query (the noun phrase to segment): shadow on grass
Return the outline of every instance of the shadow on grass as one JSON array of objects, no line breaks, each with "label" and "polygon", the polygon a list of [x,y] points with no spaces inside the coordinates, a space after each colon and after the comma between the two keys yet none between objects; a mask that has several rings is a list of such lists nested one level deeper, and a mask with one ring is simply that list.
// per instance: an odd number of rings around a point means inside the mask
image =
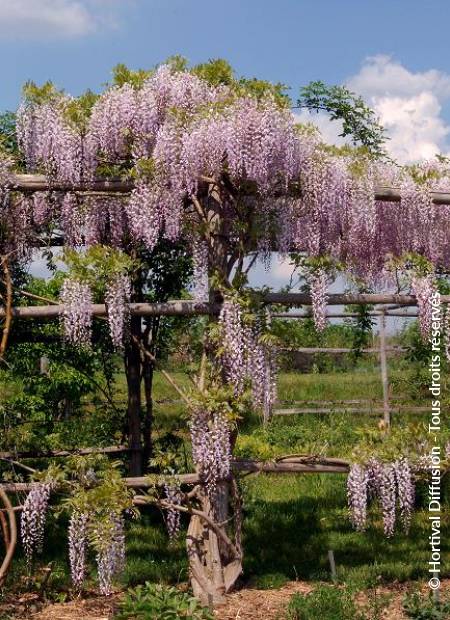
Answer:
[{"label": "shadow on grass", "polygon": [[[370,526],[365,533],[356,533],[350,525],[345,504],[345,477],[333,476],[333,480],[317,480],[317,476],[312,475],[299,478],[284,479],[276,484],[272,477],[254,479],[248,486],[246,515],[244,519],[245,581],[257,585],[274,582],[276,588],[283,579],[327,580],[331,578],[328,557],[328,549],[334,550],[339,580],[355,582],[362,586],[369,586],[379,581],[401,581],[426,577],[428,566],[428,525],[423,511],[414,517],[413,524],[408,536],[399,530],[391,540],[384,537],[379,510],[374,508],[370,512]],[[449,542],[443,542],[444,549],[450,550]]]}]

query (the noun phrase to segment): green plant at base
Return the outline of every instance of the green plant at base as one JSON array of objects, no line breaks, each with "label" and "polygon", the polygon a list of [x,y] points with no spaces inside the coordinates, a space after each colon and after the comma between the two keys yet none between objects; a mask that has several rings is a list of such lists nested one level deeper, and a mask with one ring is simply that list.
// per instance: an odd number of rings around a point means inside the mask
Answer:
[{"label": "green plant at base", "polygon": [[158,584],[153,584],[146,582],[145,584],[129,590],[123,602],[121,603],[119,613],[115,616],[116,620],[175,620],[181,618],[188,620],[212,620],[213,616],[199,604],[198,600],[186,593],[182,593],[176,587],[168,587]]},{"label": "green plant at base", "polygon": [[363,620],[358,614],[350,592],[346,589],[340,589],[333,586],[319,586],[310,594],[306,596],[299,594],[294,594],[289,604],[286,618],[289,620],[316,620],[320,618],[322,620]]},{"label": "green plant at base", "polygon": [[418,592],[406,596],[403,604],[403,608],[407,616],[416,620],[448,620],[450,617],[450,600],[447,600],[439,602],[432,599],[431,595],[425,599]]}]

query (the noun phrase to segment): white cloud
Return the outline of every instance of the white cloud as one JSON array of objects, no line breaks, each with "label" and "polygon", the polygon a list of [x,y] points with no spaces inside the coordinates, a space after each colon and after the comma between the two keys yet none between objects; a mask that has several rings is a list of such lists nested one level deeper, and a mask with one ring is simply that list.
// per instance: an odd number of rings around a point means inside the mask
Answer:
[{"label": "white cloud", "polygon": [[307,110],[294,111],[294,116],[297,122],[304,124],[312,124],[318,127],[325,142],[330,144],[341,145],[345,144],[347,140],[338,135],[342,133],[342,121],[331,121],[325,112],[321,112],[317,113],[313,112],[312,113]]},{"label": "white cloud", "polygon": [[[437,153],[449,154],[450,150],[450,126],[442,116],[442,108],[450,99],[450,75],[433,69],[423,72],[412,72],[400,63],[385,55],[379,55],[365,60],[359,72],[346,81],[348,88],[363,97],[370,107],[374,109],[389,138],[386,147],[392,156],[401,163],[405,163],[433,157]],[[339,136],[342,130],[340,123],[330,121],[325,114],[311,114],[304,110],[295,114],[300,122],[312,122],[318,126],[326,142],[339,145],[349,141]]]},{"label": "white cloud", "polygon": [[362,95],[376,98],[387,96],[393,96],[408,97],[426,92],[433,91],[438,98],[450,97],[450,75],[433,69],[423,72],[412,73],[401,64],[385,54],[366,58],[359,73],[347,80],[347,86]]},{"label": "white cloud", "polygon": [[348,80],[347,84],[350,89],[361,95],[376,112],[390,139],[387,145],[389,152],[401,162],[409,162],[432,157],[437,153],[446,153],[450,147],[448,139],[450,132],[450,127],[441,116],[443,104],[450,99],[450,75],[433,69],[423,72],[411,72],[400,63],[385,55],[380,55],[366,59],[359,73]]},{"label": "white cloud", "polygon": [[0,0],[0,34],[4,37],[13,38],[43,38],[78,37],[87,35],[97,30],[101,25],[114,26],[113,11],[114,5],[118,3],[114,0],[10,0]]}]

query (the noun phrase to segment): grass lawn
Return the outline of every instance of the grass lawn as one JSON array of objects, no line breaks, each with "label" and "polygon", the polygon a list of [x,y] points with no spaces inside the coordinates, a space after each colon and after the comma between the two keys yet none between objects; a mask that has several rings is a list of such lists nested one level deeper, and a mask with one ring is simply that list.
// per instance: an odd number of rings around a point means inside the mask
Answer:
[{"label": "grass lawn", "polygon": [[[334,550],[339,580],[362,588],[371,586],[379,580],[387,582],[424,578],[427,574],[429,525],[426,512],[420,508],[414,517],[410,535],[397,532],[391,540],[383,536],[380,514],[377,509],[372,509],[371,526],[366,533],[356,533],[349,523],[346,505],[345,475],[262,475],[247,477],[240,482],[244,500],[244,583],[265,588],[277,587],[289,580],[299,579],[313,581],[330,579],[327,551]],[[275,418],[265,430],[256,419],[241,424],[241,431],[236,454],[264,458],[286,453],[312,453],[348,457],[363,428],[376,428],[377,418],[360,414],[327,414],[297,415]],[[127,566],[122,582],[123,586],[135,585],[146,580],[169,583],[187,582],[187,564],[182,533],[179,542],[169,546],[162,515],[156,509],[146,509],[139,520],[129,522],[127,540],[128,553]],[[382,391],[377,367],[348,373],[318,374],[281,373],[279,386],[280,399],[289,401],[313,399],[333,400],[379,398]],[[53,571],[47,587],[56,595],[67,590],[69,582],[67,563],[67,523],[50,519],[42,565],[53,562]],[[160,402],[179,397],[160,374],[155,375],[155,411],[157,432],[176,429],[185,434],[186,412],[182,403]],[[24,564],[19,558],[7,582],[15,588],[25,591]],[[450,553],[448,502],[442,535],[444,557]],[[183,373],[174,373],[175,378],[187,387],[190,381]],[[403,413],[393,423],[401,426],[411,417]],[[425,415],[412,417],[417,422],[426,420]],[[450,574],[449,567],[444,566],[444,573]]]}]

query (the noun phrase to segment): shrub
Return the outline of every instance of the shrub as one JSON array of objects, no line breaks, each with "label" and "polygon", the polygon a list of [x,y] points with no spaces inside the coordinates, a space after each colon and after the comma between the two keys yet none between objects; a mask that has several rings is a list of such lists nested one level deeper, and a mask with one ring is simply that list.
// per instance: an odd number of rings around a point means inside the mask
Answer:
[{"label": "shrub", "polygon": [[176,620],[180,618],[187,620],[213,620],[213,616],[193,597],[185,593],[180,592],[177,588],[146,582],[145,584],[129,590],[124,600],[121,604],[119,612],[116,616],[116,620]]},{"label": "shrub", "polygon": [[416,620],[448,620],[450,617],[450,600],[441,601],[441,602],[434,601],[431,596],[423,597],[418,593],[414,593],[406,596],[403,605],[404,610],[407,616]]},{"label": "shrub", "polygon": [[357,620],[358,614],[350,592],[345,589],[340,589],[333,586],[318,586],[311,594],[304,596],[305,595],[296,594],[292,597],[288,607],[287,620]]}]

